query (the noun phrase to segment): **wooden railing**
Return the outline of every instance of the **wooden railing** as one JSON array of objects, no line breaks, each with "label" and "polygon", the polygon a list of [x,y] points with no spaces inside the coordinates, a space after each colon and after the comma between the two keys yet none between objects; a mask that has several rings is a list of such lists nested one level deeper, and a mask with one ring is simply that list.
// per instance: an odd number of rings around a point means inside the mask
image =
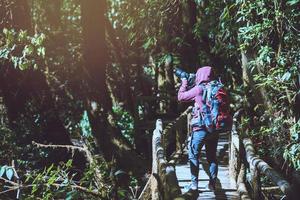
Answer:
[{"label": "wooden railing", "polygon": [[[176,199],[176,197],[182,197],[179,199],[185,199],[180,190],[175,172],[176,159],[181,157],[186,141],[180,142],[187,139],[188,134],[181,134],[191,132],[190,128],[191,106],[186,111],[181,114],[177,119],[170,123],[163,130],[163,122],[159,118],[156,122],[156,127],[153,132],[152,145],[152,174],[138,199],[144,200],[153,199],[151,200],[163,199],[167,200],[172,199]],[[229,140],[230,147],[229,150],[229,173],[230,177],[235,184],[240,195],[241,199],[263,199],[263,195],[262,191],[270,188],[262,187],[260,180],[262,175],[270,179],[276,187],[272,187],[271,189],[277,188],[283,193],[283,197],[289,197],[291,192],[291,186],[285,179],[264,161],[258,157],[255,153],[254,147],[250,139],[242,136],[242,135],[238,130],[238,122],[243,110],[239,110],[234,116],[233,124]],[[176,143],[174,140],[181,144],[176,146],[173,154],[167,158],[166,151],[170,146],[172,144]]]},{"label": "wooden railing", "polygon": [[[189,133],[189,121],[191,110],[190,106],[186,111],[181,114],[177,119],[167,125],[164,130],[162,120],[158,119],[156,122],[156,127],[153,132],[152,143],[152,173],[146,185],[139,198],[140,200],[149,199],[155,200],[159,199],[163,199],[167,200],[174,199],[179,196],[180,196],[181,192],[175,172],[174,160],[178,158],[180,153],[184,147],[182,146],[173,154],[172,154],[167,161],[165,150],[171,144],[177,143],[173,140],[179,139],[183,132],[180,132],[184,126],[182,125],[186,124],[186,132]],[[174,131],[177,136],[172,138]],[[185,141],[180,144],[184,145]]]},{"label": "wooden railing", "polygon": [[[255,153],[254,147],[251,139],[245,137],[241,137],[238,131],[238,121],[243,111],[239,109],[239,111],[235,113],[233,123],[230,140],[229,165],[229,170],[230,176],[237,186],[238,192],[240,193],[241,199],[263,199],[263,190],[267,190],[268,188],[263,188],[260,180],[262,176],[267,177],[277,187],[272,187],[272,189],[279,189],[283,194],[283,198],[288,198],[291,194],[291,187],[289,183],[278,173],[263,160],[258,157]],[[251,187],[246,187],[248,185]]]}]

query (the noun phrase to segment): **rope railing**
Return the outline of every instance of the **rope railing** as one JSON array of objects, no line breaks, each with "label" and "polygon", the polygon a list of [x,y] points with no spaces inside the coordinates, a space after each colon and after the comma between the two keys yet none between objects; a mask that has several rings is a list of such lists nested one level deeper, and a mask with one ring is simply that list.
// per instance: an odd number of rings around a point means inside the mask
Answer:
[{"label": "rope railing", "polygon": [[[243,112],[244,111],[240,110],[235,113],[233,123],[232,129],[230,137],[230,149],[229,170],[230,176],[236,184],[238,192],[240,193],[241,199],[262,199],[262,190],[267,189],[262,186],[260,181],[261,175],[266,177],[277,187],[271,187],[279,189],[284,195],[284,197],[288,197],[291,193],[291,185],[284,178],[257,155],[255,153],[254,146],[250,138],[242,138],[238,131],[238,120]],[[246,186],[247,182],[249,183],[249,194],[246,187]],[[248,169],[248,173],[245,171]]]}]

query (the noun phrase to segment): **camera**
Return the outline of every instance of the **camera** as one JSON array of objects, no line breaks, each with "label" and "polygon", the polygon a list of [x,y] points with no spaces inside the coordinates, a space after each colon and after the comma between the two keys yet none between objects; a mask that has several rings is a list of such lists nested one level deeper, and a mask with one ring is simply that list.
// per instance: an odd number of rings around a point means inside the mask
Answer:
[{"label": "camera", "polygon": [[179,68],[174,68],[174,72],[177,77],[180,78],[186,78],[188,82],[188,86],[191,87],[195,84],[195,81],[196,75],[192,73],[188,73],[183,70]]}]

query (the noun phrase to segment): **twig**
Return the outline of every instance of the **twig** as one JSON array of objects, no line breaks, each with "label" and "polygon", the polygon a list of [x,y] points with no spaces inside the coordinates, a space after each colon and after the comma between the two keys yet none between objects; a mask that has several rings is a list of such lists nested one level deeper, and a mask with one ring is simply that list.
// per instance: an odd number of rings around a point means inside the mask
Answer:
[{"label": "twig", "polygon": [[[99,192],[94,190],[90,190],[84,187],[77,185],[71,185],[69,186],[73,189],[76,189],[86,193],[91,194],[98,197],[102,194],[100,193]],[[30,184],[32,185],[19,185],[16,183],[14,183],[15,186],[10,189],[0,192],[0,194],[2,194],[12,191],[21,189],[28,188],[35,186],[36,185]],[[51,186],[60,187],[62,186],[59,184],[54,183],[55,184],[51,184],[53,185]],[[42,185],[47,185],[47,183],[46,183]]]},{"label": "twig", "polygon": [[281,189],[278,187],[280,186],[272,186],[268,187],[261,187],[261,190],[264,191],[277,190]]},{"label": "twig", "polygon": [[18,186],[18,183],[16,183],[12,181],[6,179],[2,177],[0,177],[0,180],[6,181],[5,182],[10,184],[14,186]]},{"label": "twig", "polygon": [[284,17],[292,29],[293,28],[296,32],[300,33],[300,30],[294,27],[290,21],[285,15]]},{"label": "twig", "polygon": [[[49,145],[38,143],[34,141],[33,140],[32,144],[37,147],[40,148],[50,148],[54,149],[59,148],[64,148],[68,150],[71,150],[72,152],[76,150],[80,152],[84,153],[87,160],[87,161],[91,167],[94,167],[96,163],[95,162],[90,151],[89,152],[87,145],[86,147],[85,143],[83,147],[80,147],[72,145]],[[100,172],[98,168],[94,168],[95,172],[95,178],[97,187],[99,188],[104,186],[102,182],[102,177]]]},{"label": "twig", "polygon": [[68,150],[69,151],[71,150],[73,152],[76,150],[80,152],[84,153],[87,159],[87,160],[89,163],[90,164],[94,163],[91,153],[88,149],[87,146],[81,147],[76,146],[72,145],[49,145],[38,143],[34,141],[33,140],[32,144],[37,147],[40,148],[50,148],[54,149],[59,148],[64,148]]},{"label": "twig", "polygon": [[11,188],[13,189],[10,189],[0,192],[0,195],[5,193],[10,192],[16,190],[16,188]]},{"label": "twig", "polygon": [[54,148],[52,149],[61,148],[65,148],[69,150],[77,150],[81,152],[86,152],[86,149],[82,148],[83,147],[79,147],[72,145],[49,145],[38,143],[34,141],[32,143],[33,145],[38,147],[41,148]]}]

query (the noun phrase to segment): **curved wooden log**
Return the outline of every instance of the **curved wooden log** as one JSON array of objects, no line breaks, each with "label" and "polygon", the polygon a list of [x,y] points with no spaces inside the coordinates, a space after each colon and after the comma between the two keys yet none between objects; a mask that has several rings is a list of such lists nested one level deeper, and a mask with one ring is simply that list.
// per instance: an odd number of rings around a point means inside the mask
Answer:
[{"label": "curved wooden log", "polygon": [[[175,173],[175,169],[173,166],[169,166],[165,158],[164,149],[162,143],[162,135],[163,129],[162,122],[159,118],[156,122],[156,127],[153,132],[152,145],[152,153],[153,157],[152,164],[152,174],[149,180],[139,198],[140,199],[148,199],[150,195],[152,200],[167,199],[173,199],[182,193],[179,187],[177,178]],[[146,194],[151,192],[151,195]]]},{"label": "curved wooden log", "polygon": [[239,136],[237,131],[238,121],[239,118],[242,112],[242,108],[235,113],[233,117],[233,121],[232,128],[229,140],[230,140],[229,157],[229,173],[232,181],[233,181],[236,185],[239,172],[238,167],[239,169],[240,161],[239,157],[240,153],[240,145],[241,145]]},{"label": "curved wooden log", "polygon": [[159,183],[156,177],[157,177],[158,173],[158,169],[159,165],[158,160],[159,158],[163,158],[163,154],[164,155],[161,143],[162,122],[159,118],[156,122],[156,127],[154,131],[153,130],[152,145],[152,174],[150,178],[151,180],[150,186],[151,188],[151,199],[156,200],[157,200],[160,198],[159,191]]},{"label": "curved wooden log", "polygon": [[284,194],[289,195],[291,191],[291,187],[289,183],[278,173],[264,161],[258,157],[255,153],[254,147],[252,141],[248,138],[246,138],[242,140],[245,148],[247,161],[248,161],[249,165],[251,165],[257,169],[260,172],[266,175],[272,182],[278,186],[279,186],[279,188]]},{"label": "curved wooden log", "polygon": [[[187,120],[192,109],[192,107],[190,107],[186,110],[178,117],[172,122],[168,124],[164,130],[163,129],[162,120],[158,119],[156,122],[156,126],[153,132],[152,143],[152,174],[148,181],[139,198],[141,200],[146,199],[150,199],[154,200],[163,199],[167,200],[174,199],[182,194],[181,192],[176,175],[174,166],[166,160],[165,152],[165,148],[170,144],[170,137],[174,130],[178,128],[182,125],[183,120]],[[190,126],[188,121],[187,125]],[[187,129],[189,130],[189,126]]]},{"label": "curved wooden log", "polygon": [[150,188],[151,181],[151,177],[150,177],[147,182],[145,186],[144,187],[144,188],[138,198],[138,200],[146,200],[151,199],[151,186]]},{"label": "curved wooden log", "polygon": [[170,143],[170,138],[173,132],[178,126],[182,124],[182,121],[187,119],[187,117],[192,110],[192,106],[190,106],[178,117],[172,122],[169,123],[163,131],[163,138],[164,148],[167,148]]},{"label": "curved wooden log", "polygon": [[239,194],[241,199],[244,200],[249,200],[251,199],[249,195],[248,191],[245,184],[245,175],[246,171],[244,170],[246,170],[245,165],[246,164],[242,163],[240,169],[237,180],[237,190]]}]

